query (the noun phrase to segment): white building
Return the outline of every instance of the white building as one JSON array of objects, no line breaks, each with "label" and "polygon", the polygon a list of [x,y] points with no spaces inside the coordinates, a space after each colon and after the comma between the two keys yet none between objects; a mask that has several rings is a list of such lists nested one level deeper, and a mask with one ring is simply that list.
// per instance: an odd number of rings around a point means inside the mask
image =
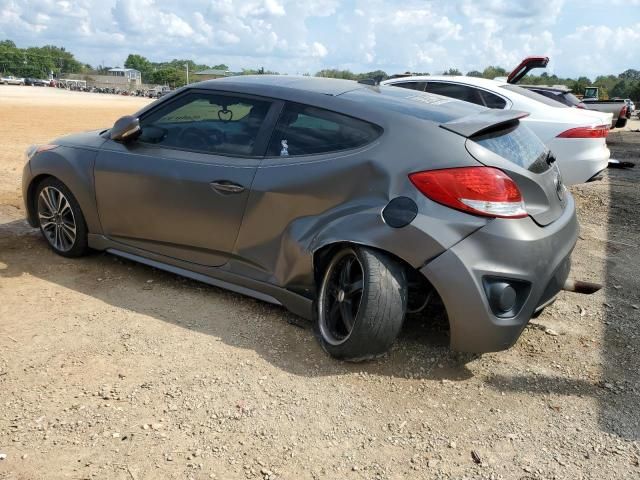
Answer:
[{"label": "white building", "polygon": [[125,68],[113,68],[109,70],[109,76],[124,77],[129,81],[137,84],[141,83],[141,72],[135,69]]}]

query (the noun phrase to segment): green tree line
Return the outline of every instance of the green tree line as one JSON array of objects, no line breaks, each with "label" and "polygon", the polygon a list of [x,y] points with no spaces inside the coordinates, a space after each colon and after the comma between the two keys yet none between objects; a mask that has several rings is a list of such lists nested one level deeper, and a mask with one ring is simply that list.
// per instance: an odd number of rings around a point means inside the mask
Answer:
[{"label": "green tree line", "polygon": [[76,73],[81,73],[92,67],[85,65],[75,59],[73,55],[62,47],[58,47],[51,45],[40,47],[18,48],[12,40],[4,40],[0,42],[0,70],[3,75],[13,75],[19,77],[29,77],[48,78],[50,73],[57,74],[61,72]]}]

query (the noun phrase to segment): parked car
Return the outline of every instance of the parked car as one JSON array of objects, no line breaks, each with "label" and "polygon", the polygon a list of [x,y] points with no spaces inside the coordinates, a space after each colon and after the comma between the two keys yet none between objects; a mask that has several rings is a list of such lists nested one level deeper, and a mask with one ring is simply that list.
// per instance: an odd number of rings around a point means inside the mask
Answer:
[{"label": "parked car", "polygon": [[574,204],[546,147],[521,120],[523,112],[494,110],[429,94],[395,88],[363,86],[351,81],[320,78],[258,75],[220,79],[189,85],[116,122],[111,129],[67,136],[28,150],[22,189],[31,226],[38,227],[54,252],[66,257],[79,257],[94,248],[277,304],[315,322],[321,344],[332,356],[355,361],[385,353],[397,336],[407,312],[423,309],[431,298],[442,298],[451,327],[450,346],[457,351],[484,352],[505,349],[514,343],[533,314],[552,301],[566,281],[578,231]]},{"label": "parked car", "polygon": [[151,98],[159,98],[171,92],[171,91],[170,87],[166,86],[160,86],[153,88],[148,91],[148,96]]},{"label": "parked car", "polygon": [[4,84],[5,85],[24,85],[25,82],[23,78],[19,78],[12,76],[8,76],[4,77],[0,77],[0,83]]},{"label": "parked car", "polygon": [[611,121],[611,114],[606,114],[571,108],[537,93],[507,82],[464,76],[412,76],[382,81],[381,85],[389,85],[432,93],[461,100],[496,109],[525,111],[530,115],[522,121],[534,131],[551,151],[557,160],[565,183],[569,185],[583,183],[598,177],[599,173],[607,167],[610,154],[606,144],[606,139]]},{"label": "parked car", "polygon": [[25,78],[24,81],[24,85],[31,86],[47,86],[49,81],[40,79],[34,78]]}]

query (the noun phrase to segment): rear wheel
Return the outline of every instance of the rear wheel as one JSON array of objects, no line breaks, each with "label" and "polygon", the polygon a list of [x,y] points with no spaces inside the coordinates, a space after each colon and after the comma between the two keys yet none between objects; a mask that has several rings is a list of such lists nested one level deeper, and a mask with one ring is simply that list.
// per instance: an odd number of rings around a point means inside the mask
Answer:
[{"label": "rear wheel", "polygon": [[317,330],[323,347],[332,357],[352,361],[363,361],[383,354],[391,347],[401,329],[407,306],[407,284],[404,268],[386,255],[375,250],[359,247],[347,247],[338,252],[332,259],[327,267],[321,283],[317,307]]},{"label": "rear wheel", "polygon": [[76,257],[84,255],[88,252],[86,223],[77,201],[69,189],[57,179],[51,177],[42,181],[37,187],[35,203],[40,229],[42,234],[50,246],[57,254],[67,257]]}]

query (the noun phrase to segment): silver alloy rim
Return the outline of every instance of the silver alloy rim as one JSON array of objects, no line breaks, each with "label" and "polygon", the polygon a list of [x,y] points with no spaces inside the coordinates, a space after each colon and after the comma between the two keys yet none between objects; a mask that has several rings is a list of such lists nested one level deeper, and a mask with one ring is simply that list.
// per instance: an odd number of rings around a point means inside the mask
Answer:
[{"label": "silver alloy rim", "polygon": [[335,346],[341,345],[348,340],[354,328],[360,308],[364,286],[364,269],[354,250],[349,249],[333,259],[328,268],[322,283],[318,301],[319,325],[321,335],[326,342]]},{"label": "silver alloy rim", "polygon": [[41,229],[46,239],[56,250],[64,252],[71,250],[75,243],[76,237],[76,224],[74,215],[69,201],[60,190],[54,187],[48,186],[42,189],[38,198],[38,216]]}]

